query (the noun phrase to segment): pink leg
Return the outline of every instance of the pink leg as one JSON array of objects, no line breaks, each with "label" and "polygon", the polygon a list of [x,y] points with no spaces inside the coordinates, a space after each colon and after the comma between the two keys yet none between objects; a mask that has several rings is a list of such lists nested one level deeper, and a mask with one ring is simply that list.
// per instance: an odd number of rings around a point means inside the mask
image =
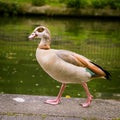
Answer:
[{"label": "pink leg", "polygon": [[82,85],[85,90],[87,97],[88,97],[86,102],[82,104],[80,104],[84,107],[88,107],[90,104],[92,100],[92,96],[93,97],[90,93],[88,88],[87,83],[82,83]]},{"label": "pink leg", "polygon": [[66,85],[67,84],[62,84],[61,88],[60,89],[59,93],[56,99],[50,100],[45,101],[45,103],[53,105],[56,105],[60,103],[61,101],[61,97]]}]

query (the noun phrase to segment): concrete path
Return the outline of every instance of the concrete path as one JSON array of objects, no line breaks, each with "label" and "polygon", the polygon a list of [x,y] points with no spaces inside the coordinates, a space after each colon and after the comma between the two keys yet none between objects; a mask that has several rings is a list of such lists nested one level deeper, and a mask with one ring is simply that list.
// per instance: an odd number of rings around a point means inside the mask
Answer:
[{"label": "concrete path", "polygon": [[62,98],[62,103],[58,105],[52,105],[44,104],[44,101],[48,99],[55,98],[53,97],[38,96],[22,95],[4,94],[0,94],[0,120],[120,120],[120,101],[110,100],[108,100],[94,99],[90,107],[86,108],[82,108],[79,104],[85,101],[85,99],[77,98]]}]

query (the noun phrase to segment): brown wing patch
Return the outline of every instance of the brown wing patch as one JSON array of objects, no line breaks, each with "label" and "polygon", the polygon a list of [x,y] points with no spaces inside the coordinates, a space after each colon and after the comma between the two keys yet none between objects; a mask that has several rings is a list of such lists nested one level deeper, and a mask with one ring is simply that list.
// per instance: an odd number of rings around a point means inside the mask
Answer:
[{"label": "brown wing patch", "polygon": [[67,51],[60,51],[56,53],[58,54],[57,55],[62,59],[67,62],[77,66],[85,67],[89,69],[93,72],[99,76],[105,76],[105,75],[104,71],[94,64],[90,62],[90,60],[86,58],[85,57],[80,55],[73,52]]},{"label": "brown wing patch", "polygon": [[88,67],[88,61],[80,57],[79,55],[75,54],[74,56],[81,65],[82,63],[82,66],[87,67]]},{"label": "brown wing patch", "polygon": [[58,57],[59,57],[63,60],[74,65],[84,67],[86,66],[82,63],[84,62],[82,62],[78,59],[76,59],[78,58],[74,56],[74,53],[67,51],[61,51],[57,52]]},{"label": "brown wing patch", "polygon": [[83,65],[84,63],[84,66],[88,68],[95,73],[100,76],[105,76],[105,74],[103,70],[102,70],[94,64],[89,61],[85,60],[77,55],[75,56]]},{"label": "brown wing patch", "polygon": [[105,74],[103,70],[102,70],[98,67],[91,63],[89,63],[88,68],[92,70],[94,72],[100,76],[105,76]]}]

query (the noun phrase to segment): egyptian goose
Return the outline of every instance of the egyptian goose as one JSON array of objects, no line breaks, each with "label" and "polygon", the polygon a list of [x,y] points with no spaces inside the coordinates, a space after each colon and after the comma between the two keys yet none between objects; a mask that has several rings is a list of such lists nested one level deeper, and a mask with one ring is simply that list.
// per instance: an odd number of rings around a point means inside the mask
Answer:
[{"label": "egyptian goose", "polygon": [[42,39],[41,40],[37,48],[36,53],[36,58],[38,62],[45,72],[46,72],[54,79],[62,83],[58,96],[53,100],[49,100],[45,101],[45,103],[55,105],[60,103],[61,101],[61,97],[67,83],[77,83],[82,85],[85,90],[87,96],[87,100],[85,103],[81,104],[83,107],[87,107],[90,105],[93,96],[91,95],[87,86],[87,82],[94,78],[102,78],[109,79],[111,75],[110,74],[110,73],[98,65],[94,63],[85,57],[76,53],[69,51],[65,50],[61,50],[51,49],[50,47],[51,41],[51,37],[50,32],[47,28],[43,26],[39,26],[38,28],[37,26],[29,37],[29,39],[38,38]]}]

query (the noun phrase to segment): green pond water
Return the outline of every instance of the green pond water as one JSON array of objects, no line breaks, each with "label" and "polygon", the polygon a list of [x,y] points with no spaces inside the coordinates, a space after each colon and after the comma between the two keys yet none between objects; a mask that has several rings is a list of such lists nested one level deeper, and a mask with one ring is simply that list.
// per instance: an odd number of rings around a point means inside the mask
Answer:
[{"label": "green pond water", "polygon": [[[103,98],[116,99],[120,99],[120,24],[119,20],[101,20],[89,19],[57,18],[46,18],[42,17],[32,18],[29,17],[25,18],[17,17],[19,18],[12,18],[0,18],[0,94],[20,94],[39,95],[56,96],[59,90],[61,84],[54,80],[45,73],[41,68],[37,62],[35,57],[35,53],[37,46],[39,42],[39,38],[33,41],[28,41],[28,36],[33,30],[36,26],[40,25],[44,25],[50,29],[52,37],[52,48],[59,49],[65,49],[73,51],[83,55],[87,57],[104,68],[110,72],[112,76],[111,81],[106,80],[102,79],[96,79],[88,82],[88,84],[91,94],[93,94],[94,98]],[[86,97],[85,93],[81,85],[73,84],[68,84],[65,91],[63,95],[64,96],[68,95],[72,97]]]}]

